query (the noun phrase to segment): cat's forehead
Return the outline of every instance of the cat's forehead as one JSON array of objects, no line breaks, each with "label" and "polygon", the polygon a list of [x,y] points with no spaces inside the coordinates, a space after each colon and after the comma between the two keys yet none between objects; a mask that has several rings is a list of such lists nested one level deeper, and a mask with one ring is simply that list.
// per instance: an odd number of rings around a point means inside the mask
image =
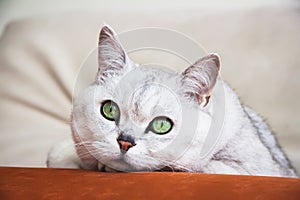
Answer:
[{"label": "cat's forehead", "polygon": [[180,104],[178,100],[178,97],[175,91],[175,80],[176,74],[161,70],[155,68],[139,67],[125,76],[119,83],[116,89],[115,97],[118,102],[130,112],[134,114],[139,114],[147,116],[161,115],[172,114],[176,110],[180,111]]},{"label": "cat's forehead", "polygon": [[154,92],[154,91],[159,92],[160,89],[165,87],[173,88],[175,84],[175,80],[176,74],[168,71],[157,68],[151,67],[143,67],[139,67],[134,69],[127,73],[116,82],[114,84],[113,88],[113,93],[120,98],[127,98],[133,94],[138,95],[148,95]]},{"label": "cat's forehead", "polygon": [[164,110],[169,109],[167,108],[178,106],[177,98],[177,94],[173,92],[170,88],[158,83],[147,83],[133,92],[129,99],[129,104],[130,108],[132,108],[136,110],[142,110],[146,111],[147,109],[151,109],[152,112],[156,112],[157,113],[163,109]]},{"label": "cat's forehead", "polygon": [[140,66],[135,68],[126,74],[124,75],[123,80],[130,83],[131,84],[136,84],[143,85],[143,83],[156,83],[165,84],[178,74],[172,71],[167,68],[163,68],[155,65],[150,65],[152,66]]}]

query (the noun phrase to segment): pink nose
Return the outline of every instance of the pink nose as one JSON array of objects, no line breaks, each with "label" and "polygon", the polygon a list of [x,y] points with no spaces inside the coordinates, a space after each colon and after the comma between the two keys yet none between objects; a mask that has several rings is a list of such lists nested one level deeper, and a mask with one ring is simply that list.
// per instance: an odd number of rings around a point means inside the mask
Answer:
[{"label": "pink nose", "polygon": [[121,150],[128,151],[128,149],[134,146],[131,142],[120,140],[118,140],[119,145]]},{"label": "pink nose", "polygon": [[136,145],[134,141],[133,137],[129,136],[130,135],[120,134],[118,138],[117,137],[117,141],[121,150],[126,151],[130,150],[128,149]]}]

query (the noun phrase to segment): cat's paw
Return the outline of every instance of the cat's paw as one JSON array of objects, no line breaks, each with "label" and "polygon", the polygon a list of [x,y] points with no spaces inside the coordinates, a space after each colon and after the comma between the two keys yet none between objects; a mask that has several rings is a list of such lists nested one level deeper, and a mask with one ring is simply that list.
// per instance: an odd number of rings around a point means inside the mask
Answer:
[{"label": "cat's paw", "polygon": [[47,167],[50,168],[70,168],[77,169],[81,168],[80,165],[80,161],[79,157],[78,157],[74,146],[74,142],[70,139],[69,140],[65,140],[57,144],[52,147],[48,154],[47,163]]}]

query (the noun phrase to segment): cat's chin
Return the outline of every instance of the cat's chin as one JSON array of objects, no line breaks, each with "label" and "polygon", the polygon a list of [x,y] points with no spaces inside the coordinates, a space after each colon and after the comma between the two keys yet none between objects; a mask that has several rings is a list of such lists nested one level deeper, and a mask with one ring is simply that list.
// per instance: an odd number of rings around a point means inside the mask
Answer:
[{"label": "cat's chin", "polygon": [[[101,171],[107,171],[128,172],[133,172],[150,171],[154,171],[159,170],[165,166],[160,165],[162,164],[157,160],[152,158],[153,159],[145,159],[145,156],[143,156],[139,153],[131,152],[123,153],[118,151],[114,152],[110,151],[109,154],[104,152],[100,154],[102,155],[101,156],[95,155],[94,158],[101,164],[98,164],[98,170]],[[105,155],[107,156],[102,156]]]},{"label": "cat's chin", "polygon": [[[143,162],[134,161],[129,159],[120,158],[122,159],[119,159],[111,160],[104,162],[98,164],[98,169],[99,171],[108,172],[142,172],[161,171],[165,171],[161,169],[167,169],[163,166],[158,167],[151,165],[153,166],[149,166],[152,164],[147,165],[145,162],[143,166],[141,163]],[[173,170],[169,170],[167,171],[171,171]]]},{"label": "cat's chin", "polygon": [[110,162],[110,164],[108,165],[104,165],[100,163],[98,165],[98,170],[104,172],[183,172],[183,170],[178,169],[167,166],[154,167],[150,167],[134,166],[131,165],[125,161],[120,161],[120,160],[116,162]]}]

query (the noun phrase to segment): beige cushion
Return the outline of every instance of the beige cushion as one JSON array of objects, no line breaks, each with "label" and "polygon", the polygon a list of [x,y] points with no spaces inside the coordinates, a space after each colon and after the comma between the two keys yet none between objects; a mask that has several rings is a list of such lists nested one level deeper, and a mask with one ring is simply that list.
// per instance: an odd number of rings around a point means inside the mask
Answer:
[{"label": "beige cushion", "polygon": [[[160,11],[117,13],[107,11],[107,13],[69,13],[62,15],[21,20],[10,23],[3,32],[0,42],[0,134],[0,165],[33,166],[45,166],[46,157],[49,149],[54,143],[70,136],[69,120],[73,89],[80,66],[88,55],[97,46],[98,32],[104,21],[109,24],[118,32],[145,26],[157,26],[177,30],[193,38],[210,52],[218,52],[222,59],[222,77],[235,89],[245,103],[263,115],[274,131],[284,149],[288,154],[294,165],[300,170],[300,136],[299,132],[300,120],[299,116],[300,110],[298,103],[300,87],[299,71],[300,33],[299,12],[295,9],[256,9],[258,10],[213,11],[186,10],[170,12]],[[88,80],[78,80],[80,84],[84,84]],[[96,67],[90,70],[96,71]]]}]

